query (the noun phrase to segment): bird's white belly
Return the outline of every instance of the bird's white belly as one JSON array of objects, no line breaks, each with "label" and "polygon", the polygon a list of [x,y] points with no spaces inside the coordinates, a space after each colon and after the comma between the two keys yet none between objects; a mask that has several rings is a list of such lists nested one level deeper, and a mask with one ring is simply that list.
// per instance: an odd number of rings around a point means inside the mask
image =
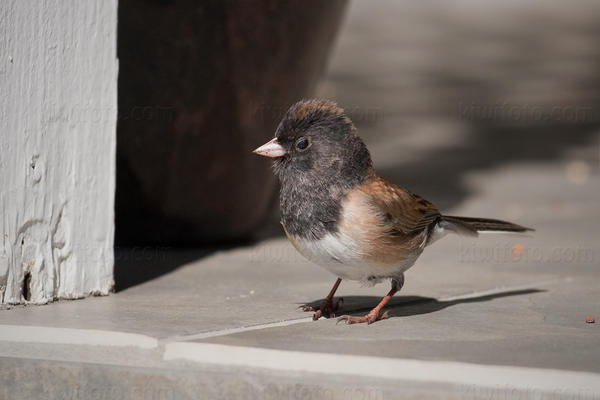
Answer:
[{"label": "bird's white belly", "polygon": [[340,278],[345,279],[361,281],[365,283],[376,283],[382,279],[399,276],[413,265],[422,251],[422,247],[404,259],[392,265],[386,265],[365,260],[365,255],[360,251],[361,247],[356,241],[349,237],[338,233],[333,234],[329,233],[319,240],[310,240],[295,238],[292,242],[298,251],[309,260],[326,269]]}]

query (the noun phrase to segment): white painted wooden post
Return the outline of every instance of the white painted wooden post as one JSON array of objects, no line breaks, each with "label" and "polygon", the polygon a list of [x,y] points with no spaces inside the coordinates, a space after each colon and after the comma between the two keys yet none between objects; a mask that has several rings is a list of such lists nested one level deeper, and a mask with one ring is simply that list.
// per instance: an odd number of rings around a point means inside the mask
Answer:
[{"label": "white painted wooden post", "polygon": [[113,259],[117,73],[116,44],[117,0],[0,0],[0,168],[0,303],[45,303],[58,298],[78,298],[93,294],[107,294],[113,286]]}]

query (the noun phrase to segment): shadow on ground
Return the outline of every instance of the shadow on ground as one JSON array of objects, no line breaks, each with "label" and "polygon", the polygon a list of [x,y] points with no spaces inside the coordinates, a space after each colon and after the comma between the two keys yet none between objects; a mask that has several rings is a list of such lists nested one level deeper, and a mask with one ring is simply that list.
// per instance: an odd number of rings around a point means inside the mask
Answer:
[{"label": "shadow on ground", "polygon": [[[446,301],[428,297],[416,296],[399,296],[392,298],[384,310],[389,310],[389,318],[426,314],[439,311],[452,306],[460,304],[484,302],[506,297],[525,295],[544,292],[545,290],[530,288],[528,289],[514,290],[491,294],[474,297],[451,300]],[[355,315],[361,315],[369,311],[378,304],[381,298],[373,296],[346,296],[342,308],[338,311],[338,315],[346,314]],[[323,301],[322,299],[317,301],[313,301],[307,304],[311,306],[319,306]]]},{"label": "shadow on ground", "polygon": [[136,247],[120,248],[115,249],[115,265],[114,269],[115,291],[119,292],[136,285],[146,282],[173,271],[186,264],[207,256],[220,249],[217,248],[205,248],[193,249],[175,248],[171,246],[140,246]]}]

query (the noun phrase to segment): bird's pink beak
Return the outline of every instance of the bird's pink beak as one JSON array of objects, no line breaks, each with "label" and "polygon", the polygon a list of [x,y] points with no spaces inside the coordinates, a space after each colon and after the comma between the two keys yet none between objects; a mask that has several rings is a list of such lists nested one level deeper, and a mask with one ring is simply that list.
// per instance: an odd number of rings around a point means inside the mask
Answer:
[{"label": "bird's pink beak", "polygon": [[262,156],[274,158],[281,157],[287,154],[285,148],[278,143],[277,138],[275,138],[261,146],[253,151],[255,153]]}]

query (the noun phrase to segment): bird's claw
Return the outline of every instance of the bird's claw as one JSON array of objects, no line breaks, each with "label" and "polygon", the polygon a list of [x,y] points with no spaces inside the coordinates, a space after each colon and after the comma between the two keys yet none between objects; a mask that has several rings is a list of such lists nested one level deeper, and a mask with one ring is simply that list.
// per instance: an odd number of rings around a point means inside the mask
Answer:
[{"label": "bird's claw", "polygon": [[382,314],[374,310],[363,316],[354,316],[346,315],[340,316],[337,320],[336,325],[343,321],[347,324],[365,323],[371,324],[377,321],[389,318],[389,311],[386,311]]},{"label": "bird's claw", "polygon": [[298,307],[302,309],[305,312],[316,312],[313,316],[313,320],[318,320],[321,316],[326,315],[329,317],[335,317],[335,312],[340,308],[343,303],[343,298],[338,298],[335,302],[331,299],[327,299],[319,306],[302,305]]}]

